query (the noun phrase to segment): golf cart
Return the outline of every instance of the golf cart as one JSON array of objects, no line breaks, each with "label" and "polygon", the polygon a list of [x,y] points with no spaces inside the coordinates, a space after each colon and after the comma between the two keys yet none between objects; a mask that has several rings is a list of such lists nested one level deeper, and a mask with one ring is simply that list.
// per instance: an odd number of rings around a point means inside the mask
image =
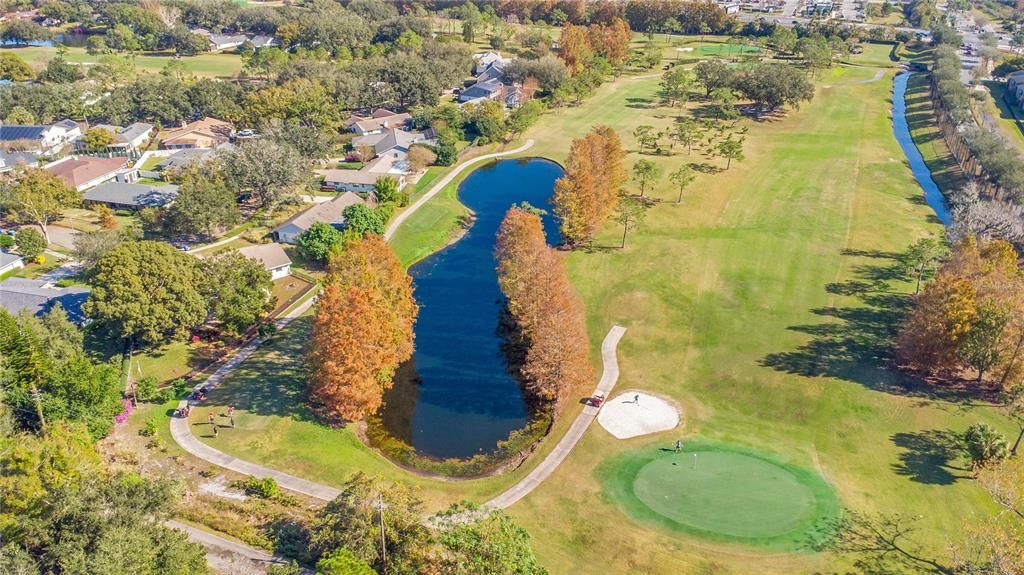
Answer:
[{"label": "golf cart", "polygon": [[594,407],[600,408],[603,404],[606,399],[604,393],[599,392],[590,398],[589,404]]}]

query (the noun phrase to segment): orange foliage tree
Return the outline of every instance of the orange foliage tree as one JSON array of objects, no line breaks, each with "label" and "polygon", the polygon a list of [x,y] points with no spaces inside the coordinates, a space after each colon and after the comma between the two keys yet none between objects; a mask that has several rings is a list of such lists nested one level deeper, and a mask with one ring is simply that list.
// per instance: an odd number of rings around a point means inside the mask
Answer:
[{"label": "orange foliage tree", "polygon": [[629,52],[631,37],[631,33],[628,23],[621,18],[614,18],[609,25],[597,24],[591,24],[588,28],[588,39],[593,51],[607,59],[614,66],[621,66]]},{"label": "orange foliage tree", "polygon": [[600,226],[615,209],[621,191],[626,179],[623,159],[625,155],[621,141],[615,131],[606,126],[597,126],[585,137],[576,139],[572,142],[565,175],[556,182],[553,198],[554,210],[559,219],[563,239],[570,247],[590,242]]},{"label": "orange foliage tree", "polygon": [[315,410],[324,418],[356,422],[377,411],[381,405],[383,392],[392,386],[394,373],[399,364],[411,357],[413,349],[413,327],[418,310],[413,298],[411,279],[382,237],[370,233],[362,238],[349,241],[329,262],[327,282],[319,300],[313,326],[313,337],[309,354],[310,374],[306,393]]},{"label": "orange foliage tree", "polygon": [[508,310],[516,326],[525,355],[520,369],[527,390],[532,398],[557,407],[572,393],[593,380],[594,374],[588,358],[589,345],[582,304],[569,283],[563,255],[546,244],[540,218],[536,215],[514,207],[507,214],[499,230],[496,248],[499,283],[507,299]]},{"label": "orange foliage tree", "polygon": [[981,383],[986,375],[993,375],[995,385],[1008,388],[1020,383],[1024,366],[1024,277],[1018,267],[1018,256],[1011,244],[1001,240],[981,240],[970,237],[956,244],[949,259],[916,299],[914,307],[900,330],[897,345],[901,362],[917,370],[946,377],[959,376],[969,372]]},{"label": "orange foliage tree", "polygon": [[573,25],[564,26],[559,42],[559,54],[573,76],[583,70],[585,66],[593,57],[594,53],[586,27]]}]

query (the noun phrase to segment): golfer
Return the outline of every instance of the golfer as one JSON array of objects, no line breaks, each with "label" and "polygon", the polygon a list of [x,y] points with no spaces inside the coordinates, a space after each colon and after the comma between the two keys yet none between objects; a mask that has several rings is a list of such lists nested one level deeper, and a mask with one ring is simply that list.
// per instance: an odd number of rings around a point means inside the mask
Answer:
[{"label": "golfer", "polygon": [[681,452],[682,447],[681,440],[677,439],[675,443],[675,452],[677,453]]},{"label": "golfer", "polygon": [[638,405],[639,401],[639,394],[635,394],[634,399],[634,403]]}]

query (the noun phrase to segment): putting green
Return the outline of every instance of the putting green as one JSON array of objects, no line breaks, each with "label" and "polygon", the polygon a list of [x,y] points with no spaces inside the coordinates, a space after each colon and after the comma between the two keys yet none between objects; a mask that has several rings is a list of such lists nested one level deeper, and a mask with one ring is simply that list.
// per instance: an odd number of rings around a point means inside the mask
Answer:
[{"label": "putting green", "polygon": [[827,527],[828,520],[836,516],[839,509],[838,501],[828,484],[816,474],[782,462],[770,456],[724,445],[690,441],[685,445],[682,454],[661,448],[649,448],[629,453],[610,462],[602,468],[607,492],[632,516],[643,521],[655,522],[669,528],[713,539],[767,545],[775,548],[798,549],[812,531]]}]

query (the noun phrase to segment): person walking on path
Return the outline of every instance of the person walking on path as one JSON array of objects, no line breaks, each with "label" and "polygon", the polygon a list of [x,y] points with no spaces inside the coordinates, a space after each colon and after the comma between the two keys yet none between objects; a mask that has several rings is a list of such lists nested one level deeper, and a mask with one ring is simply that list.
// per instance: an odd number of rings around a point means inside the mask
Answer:
[{"label": "person walking on path", "polygon": [[211,411],[208,415],[208,421],[209,425],[214,426],[215,422],[215,416]]}]

